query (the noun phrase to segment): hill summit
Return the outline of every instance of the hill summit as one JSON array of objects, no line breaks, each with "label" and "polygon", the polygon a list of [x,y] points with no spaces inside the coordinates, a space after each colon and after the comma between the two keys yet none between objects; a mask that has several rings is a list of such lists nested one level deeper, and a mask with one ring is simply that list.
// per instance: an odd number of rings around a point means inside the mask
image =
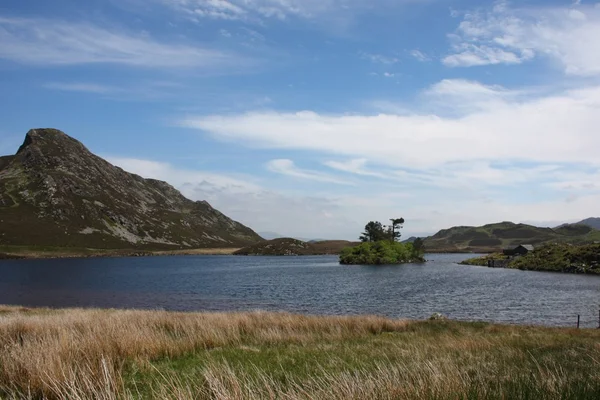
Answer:
[{"label": "hill summit", "polygon": [[173,187],[165,182],[141,177],[124,171],[90,152],[82,143],[56,129],[33,129],[28,132],[16,155],[0,157],[0,245],[55,246],[85,247],[103,249],[137,248],[144,249],[170,249],[214,247],[240,247],[260,241],[261,237],[249,228],[228,218],[205,201],[195,202],[186,198]]}]

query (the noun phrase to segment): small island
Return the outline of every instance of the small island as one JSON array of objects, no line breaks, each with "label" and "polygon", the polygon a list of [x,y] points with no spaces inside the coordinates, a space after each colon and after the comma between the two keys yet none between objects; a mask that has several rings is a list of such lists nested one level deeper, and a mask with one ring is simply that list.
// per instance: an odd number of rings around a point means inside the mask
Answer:
[{"label": "small island", "polygon": [[502,253],[495,253],[466,260],[460,263],[466,265],[499,267],[506,268],[525,270],[559,272],[585,274],[600,274],[600,244],[596,244],[574,245],[566,243],[556,243],[552,244],[547,244],[522,254],[511,255],[510,251]]},{"label": "small island", "polygon": [[343,249],[340,255],[340,264],[347,265],[387,265],[409,263],[418,263],[425,262],[423,240],[417,237],[411,242],[400,243],[400,230],[404,223],[404,218],[390,219],[391,225],[387,226],[383,225],[378,221],[371,221],[365,226],[365,230],[360,237],[361,244],[353,247],[348,247]]}]

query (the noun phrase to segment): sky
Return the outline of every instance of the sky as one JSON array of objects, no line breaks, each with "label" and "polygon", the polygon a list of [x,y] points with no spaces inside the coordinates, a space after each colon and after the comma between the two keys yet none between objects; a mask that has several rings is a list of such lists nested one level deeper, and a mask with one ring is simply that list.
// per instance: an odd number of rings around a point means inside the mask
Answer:
[{"label": "sky", "polygon": [[192,200],[206,200],[219,210],[258,231],[307,238],[356,239],[367,221],[404,217],[403,237],[422,236],[453,226],[509,221],[551,226],[600,214],[600,4],[592,1],[354,0],[3,0],[0,4],[0,154],[14,154],[28,129],[50,127],[62,130],[114,164],[143,176],[167,181]]}]

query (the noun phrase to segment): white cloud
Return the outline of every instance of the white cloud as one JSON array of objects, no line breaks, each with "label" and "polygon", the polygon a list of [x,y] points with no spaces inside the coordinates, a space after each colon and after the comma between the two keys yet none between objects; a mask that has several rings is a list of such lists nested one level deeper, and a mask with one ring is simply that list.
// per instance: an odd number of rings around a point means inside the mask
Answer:
[{"label": "white cloud", "polygon": [[526,53],[519,55],[513,52],[498,48],[463,43],[454,47],[454,49],[457,53],[444,57],[442,62],[449,67],[464,67],[488,65],[503,64],[519,64],[533,57],[530,53]]},{"label": "white cloud", "polygon": [[523,90],[509,90],[499,85],[485,85],[479,82],[460,79],[445,79],[428,88],[423,92],[421,97],[428,108],[439,113],[446,111],[462,115],[484,110],[492,110],[501,108],[507,104],[517,104],[529,95],[533,95],[533,91]]},{"label": "white cloud", "polygon": [[254,64],[252,60],[222,51],[199,46],[164,43],[159,42],[146,35],[136,35],[112,29],[107,29],[85,23],[71,23],[63,21],[43,19],[8,18],[0,17],[0,58],[24,64],[45,66],[52,65],[68,65],[104,63],[153,68],[187,68],[220,69],[226,68],[235,69]]},{"label": "white cloud", "polygon": [[[600,124],[600,86],[592,86],[579,90],[572,90],[552,95],[513,100],[511,92],[494,87],[459,82],[455,87],[461,88],[457,98],[468,104],[474,104],[482,98],[494,99],[494,107],[467,109],[457,108],[457,116],[447,117],[415,110],[405,115],[382,114],[376,115],[329,115],[306,111],[294,113],[280,112],[253,112],[235,115],[213,115],[184,118],[179,125],[202,130],[222,139],[239,141],[266,148],[299,149],[373,160],[392,166],[415,168],[441,166],[449,162],[476,160],[528,160],[546,163],[565,162],[580,162],[597,163],[597,149],[600,144],[597,128]],[[448,92],[452,80],[429,88],[434,92]]]},{"label": "white cloud", "polygon": [[296,178],[313,181],[346,185],[351,185],[352,183],[321,172],[303,169],[297,167],[292,160],[286,159],[276,159],[267,163],[267,167],[270,171]]},{"label": "white cloud", "polygon": [[424,62],[431,61],[431,57],[430,57],[424,53],[419,50],[415,49],[416,50],[412,50],[410,53],[414,58],[421,62]]},{"label": "white cloud", "polygon": [[372,177],[376,177],[382,179],[396,179],[396,174],[389,172],[376,172],[376,171],[367,169],[368,160],[364,159],[353,159],[344,162],[340,161],[327,161],[323,163],[328,167],[340,171],[354,174],[362,176]]},{"label": "white cloud", "polygon": [[590,5],[575,5],[567,7],[509,8],[505,2],[499,2],[491,10],[485,11],[480,10],[466,13],[455,34],[450,35],[453,46],[453,52],[442,60],[447,66],[472,66],[494,64],[517,64],[538,57],[544,57],[556,60],[561,64],[567,74],[587,76],[600,74],[600,43],[597,39],[600,35],[600,8]]}]

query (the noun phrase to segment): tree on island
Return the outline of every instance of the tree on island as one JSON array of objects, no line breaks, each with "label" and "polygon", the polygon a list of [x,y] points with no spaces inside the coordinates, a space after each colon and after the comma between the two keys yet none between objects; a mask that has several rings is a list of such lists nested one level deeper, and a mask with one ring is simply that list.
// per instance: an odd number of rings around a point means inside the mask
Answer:
[{"label": "tree on island", "polygon": [[371,221],[365,225],[364,231],[358,239],[362,242],[376,242],[384,240],[395,241],[399,241],[401,235],[400,230],[405,222],[403,218],[389,219],[393,223],[388,226],[383,225],[380,221]]},{"label": "tree on island", "polygon": [[388,233],[391,238],[392,241],[399,241],[401,236],[400,230],[396,230],[402,228],[405,221],[404,218],[397,218],[395,219],[391,219],[389,220],[393,223],[388,228]]},{"label": "tree on island", "polygon": [[405,222],[403,218],[392,218],[391,225],[386,226],[377,221],[371,221],[366,224],[364,231],[360,236],[361,244],[357,246],[343,249],[340,255],[340,264],[361,264],[365,265],[384,264],[396,264],[418,262],[424,262],[424,251],[423,240],[418,238],[414,243],[399,243],[401,235],[400,230]]}]

